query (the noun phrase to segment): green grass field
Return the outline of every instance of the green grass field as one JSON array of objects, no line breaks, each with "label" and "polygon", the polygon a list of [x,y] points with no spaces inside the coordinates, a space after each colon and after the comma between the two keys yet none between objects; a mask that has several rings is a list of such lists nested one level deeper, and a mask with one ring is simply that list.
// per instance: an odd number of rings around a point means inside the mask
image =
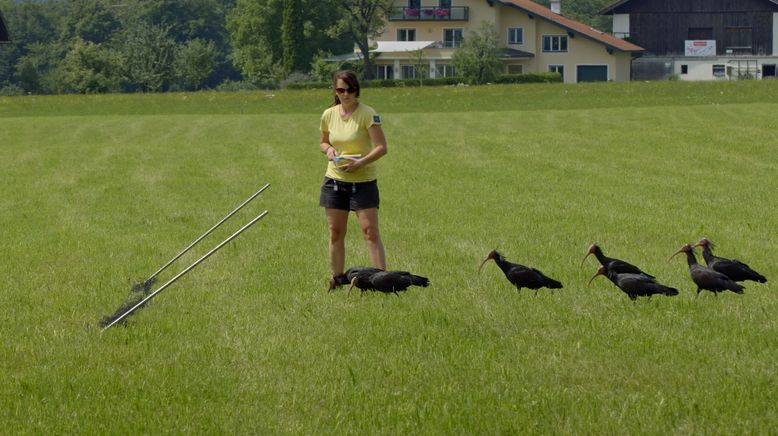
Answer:
[{"label": "green grass field", "polygon": [[[689,434],[773,434],[778,426],[778,295],[774,286],[778,278],[778,86],[773,81],[706,83],[652,83],[365,89],[361,99],[381,112],[390,152],[379,164],[382,233],[389,267],[428,276],[433,285],[399,295],[326,293],[328,269],[326,223],[316,202],[326,163],[317,146],[319,115],[331,99],[325,91],[141,95],[0,97],[0,274],[5,282],[0,297],[0,425],[4,434]],[[166,281],[264,209],[270,215],[156,297],[124,326],[101,332],[96,322],[127,299],[131,285],[144,279],[266,182],[272,187],[159,277]],[[697,299],[684,258],[666,259],[682,245],[706,237],[716,242],[718,255],[742,259],[769,278],[768,284],[746,283],[746,295],[702,293]],[[604,277],[585,285],[596,269],[595,259],[580,262],[590,243],[599,242],[607,254],[633,262],[682,293],[633,303]],[[478,263],[495,247],[512,261],[532,266],[565,283],[563,290],[518,293],[492,262],[478,275]],[[352,218],[347,243],[347,265],[367,265],[367,251]]]}]

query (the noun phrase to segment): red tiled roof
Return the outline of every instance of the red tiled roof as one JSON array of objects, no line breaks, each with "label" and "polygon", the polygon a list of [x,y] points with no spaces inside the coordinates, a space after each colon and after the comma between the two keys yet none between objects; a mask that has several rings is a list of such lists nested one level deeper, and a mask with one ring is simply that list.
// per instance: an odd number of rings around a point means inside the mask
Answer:
[{"label": "red tiled roof", "polygon": [[584,36],[601,43],[613,49],[625,52],[640,52],[645,50],[643,48],[611,35],[593,28],[587,25],[553,12],[547,8],[530,0],[496,0],[500,3],[518,8],[539,17],[556,24],[570,31]]}]

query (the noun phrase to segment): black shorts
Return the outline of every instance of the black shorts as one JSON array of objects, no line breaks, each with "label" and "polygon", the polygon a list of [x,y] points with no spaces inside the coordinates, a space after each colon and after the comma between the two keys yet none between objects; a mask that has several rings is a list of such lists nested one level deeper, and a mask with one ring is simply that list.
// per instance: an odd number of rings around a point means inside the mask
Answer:
[{"label": "black shorts", "polygon": [[331,178],[325,177],[321,188],[319,205],[323,207],[328,208],[354,211],[362,209],[379,208],[379,192],[376,180],[365,182],[354,183],[337,181]]}]

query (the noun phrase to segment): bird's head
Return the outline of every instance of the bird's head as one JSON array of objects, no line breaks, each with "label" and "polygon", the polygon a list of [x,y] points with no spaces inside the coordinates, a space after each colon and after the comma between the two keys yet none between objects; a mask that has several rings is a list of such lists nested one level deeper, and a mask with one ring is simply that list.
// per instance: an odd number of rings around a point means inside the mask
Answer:
[{"label": "bird's head", "polygon": [[592,254],[596,254],[601,251],[601,250],[598,244],[595,243],[590,245],[582,261],[581,265],[582,267],[585,260],[588,256]]},{"label": "bird's head", "polygon": [[499,252],[495,251],[497,250],[491,250],[486,257],[481,263],[479,267],[479,274],[482,269],[485,263],[490,260],[494,260],[496,261],[502,257]]},{"label": "bird's head", "polygon": [[668,262],[674,257],[679,254],[682,253],[693,253],[693,248],[689,243],[685,244],[677,251],[671,256],[668,258]]},{"label": "bird's head", "polygon": [[329,282],[329,286],[328,291],[331,291],[341,286],[349,283],[348,279],[346,274],[340,274],[342,275],[334,276],[332,277]]},{"label": "bird's head", "polygon": [[608,272],[606,267],[604,266],[600,266],[594,276],[593,275],[587,284],[588,287],[590,284],[596,277],[601,275],[606,276]]},{"label": "bird's head", "polygon": [[711,249],[715,247],[713,243],[709,240],[706,238],[704,238],[700,240],[692,247],[697,247],[699,246],[705,248],[709,248]]}]

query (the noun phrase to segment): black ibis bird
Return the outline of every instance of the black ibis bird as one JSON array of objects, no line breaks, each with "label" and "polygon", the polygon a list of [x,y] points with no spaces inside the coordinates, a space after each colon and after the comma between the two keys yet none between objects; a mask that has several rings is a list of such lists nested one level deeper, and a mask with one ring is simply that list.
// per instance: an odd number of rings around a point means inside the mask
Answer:
[{"label": "black ibis bird", "polygon": [[350,281],[349,293],[354,286],[363,291],[372,290],[387,293],[396,293],[407,290],[411,286],[416,286],[427,287],[429,284],[429,279],[406,271],[389,271],[379,270],[375,271],[364,270],[354,273]]},{"label": "black ibis bird", "polygon": [[685,253],[687,257],[691,278],[697,286],[697,297],[703,289],[712,292],[716,295],[720,292],[729,290],[738,294],[743,294],[745,288],[741,285],[733,281],[724,274],[698,264],[692,246],[688,244],[684,244],[681,248],[668,259],[668,261],[680,253]]},{"label": "black ibis bird", "polygon": [[538,290],[543,287],[554,289],[558,289],[563,288],[562,283],[547,276],[537,269],[509,262],[496,250],[492,250],[482,262],[479,268],[479,273],[487,261],[494,260],[511,283],[516,286],[519,291],[523,288],[527,288],[535,290],[535,295],[537,295]]},{"label": "black ibis bird", "polygon": [[713,255],[712,250],[714,244],[704,237],[694,245],[694,247],[701,246],[703,249],[703,257],[708,267],[713,270],[722,273],[732,280],[737,282],[749,280],[761,283],[764,283],[768,280],[762,275],[752,269],[746,264],[736,259],[727,259]]},{"label": "black ibis bird", "polygon": [[600,275],[606,276],[611,282],[628,295],[630,299],[634,301],[640,296],[646,296],[650,298],[652,295],[661,294],[668,296],[675,296],[679,294],[678,290],[658,283],[655,279],[642,274],[628,273],[618,273],[610,269],[606,265],[601,265],[594,276],[589,281],[589,285],[593,279]]},{"label": "black ibis bird", "polygon": [[328,291],[332,292],[331,291],[341,286],[345,285],[350,284],[352,279],[358,274],[369,275],[378,272],[383,271],[382,269],[370,267],[353,267],[348,269],[345,273],[334,277],[330,279]]},{"label": "black ibis bird", "polygon": [[651,278],[655,278],[654,276],[643,271],[638,267],[622,260],[605,256],[598,244],[591,244],[585,256],[582,261],[581,266],[589,255],[593,254],[603,267],[605,265],[608,270],[618,274],[623,273],[640,274]]}]

